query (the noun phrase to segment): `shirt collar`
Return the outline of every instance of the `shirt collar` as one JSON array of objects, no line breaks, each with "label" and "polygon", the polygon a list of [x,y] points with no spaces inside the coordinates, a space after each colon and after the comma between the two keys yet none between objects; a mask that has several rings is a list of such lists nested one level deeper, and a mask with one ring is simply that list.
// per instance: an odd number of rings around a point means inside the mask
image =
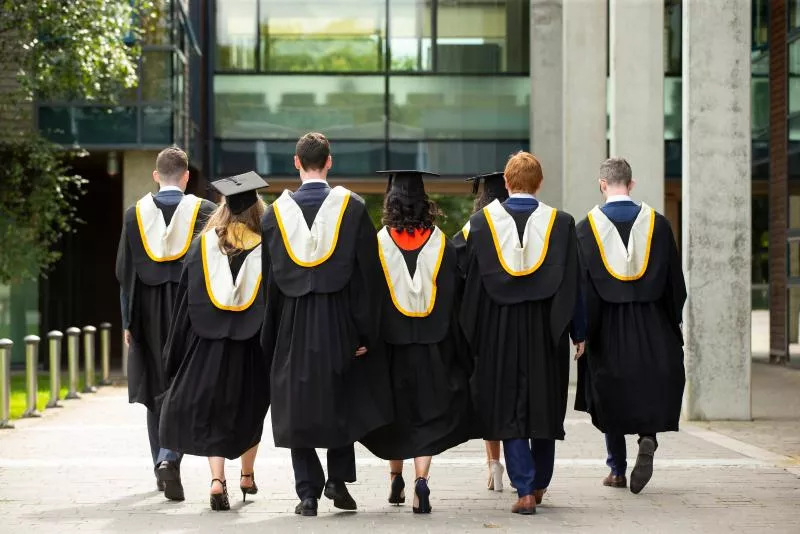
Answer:
[{"label": "shirt collar", "polygon": [[311,178],[303,181],[301,185],[316,183],[319,183],[327,185],[327,181],[323,179],[315,178]]},{"label": "shirt collar", "polygon": [[607,198],[606,203],[607,204],[615,202],[632,202],[632,200],[630,196],[626,195],[612,195]]},{"label": "shirt collar", "polygon": [[183,191],[180,187],[172,185],[162,185],[160,188],[159,192],[173,191],[177,191],[178,192],[183,193]]},{"label": "shirt collar", "polygon": [[517,198],[524,199],[531,199],[536,200],[535,196],[531,194],[525,193],[514,193],[509,195],[509,199]]}]

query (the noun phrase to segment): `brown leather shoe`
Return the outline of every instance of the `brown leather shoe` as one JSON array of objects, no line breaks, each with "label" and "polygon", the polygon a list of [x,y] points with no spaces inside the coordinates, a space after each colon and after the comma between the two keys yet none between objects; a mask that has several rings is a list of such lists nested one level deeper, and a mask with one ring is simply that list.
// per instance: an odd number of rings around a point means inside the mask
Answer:
[{"label": "brown leather shoe", "polygon": [[519,498],[517,502],[512,506],[512,513],[520,514],[525,515],[532,515],[536,513],[536,503],[535,499],[533,495],[526,495],[526,496]]},{"label": "brown leather shoe", "polygon": [[544,496],[547,492],[547,488],[543,489],[537,490],[534,491],[534,496],[536,504],[539,505],[541,504]]},{"label": "brown leather shoe", "polygon": [[610,473],[603,481],[603,485],[607,487],[620,488],[625,488],[627,485],[627,480],[625,476],[617,476]]}]

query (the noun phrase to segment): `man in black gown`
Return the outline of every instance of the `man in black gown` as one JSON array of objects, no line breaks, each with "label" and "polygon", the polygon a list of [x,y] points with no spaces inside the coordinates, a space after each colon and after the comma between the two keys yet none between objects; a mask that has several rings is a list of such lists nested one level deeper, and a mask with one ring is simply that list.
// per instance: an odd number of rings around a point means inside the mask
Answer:
[{"label": "man in black gown", "polygon": [[532,153],[520,152],[511,157],[504,171],[509,197],[505,202],[494,201],[471,217],[466,249],[466,281],[461,313],[461,323],[476,361],[472,381],[473,399],[485,440],[503,440],[508,472],[519,498],[512,508],[512,513],[533,514],[547,489],[553,473],[555,441],[563,439],[569,376],[570,336],[581,354],[583,348],[584,322],[580,305],[577,248],[573,218],[538,201],[534,196],[543,181],[541,166]]},{"label": "man in black gown", "polygon": [[638,434],[639,449],[635,466],[631,474],[630,491],[638,494],[651,479],[657,432],[678,431],[684,383],[681,319],[686,290],[675,240],[668,221],[648,205],[634,203],[629,195],[634,185],[630,165],[623,158],[611,158],[601,165],[599,182],[606,204],[593,209],[577,227],[589,324],[586,355],[579,361],[579,378],[576,408],[590,413],[597,428],[605,432],[610,473],[603,482],[606,487],[626,487],[626,434]]},{"label": "man in black gown", "polygon": [[129,347],[128,372],[129,402],[147,406],[147,424],[152,458],[159,488],[169,500],[184,500],[179,469],[181,455],[159,446],[160,397],[166,388],[162,351],[166,341],[184,256],[193,238],[202,228],[216,206],[212,203],[184,193],[189,179],[187,155],[178,147],[169,147],[159,153],[153,177],[160,189],[157,195],[148,194],[126,210],[117,256],[116,275],[120,285],[122,321],[126,342]]},{"label": "man in black gown", "polygon": [[[320,133],[311,133],[300,138],[296,147],[295,164],[303,183],[296,193],[285,191],[269,208],[262,223],[263,244],[262,259],[267,295],[262,341],[266,358],[271,359],[270,380],[273,433],[276,446],[291,448],[297,495],[301,501],[294,511],[303,516],[317,516],[318,499],[324,494],[338,509],[353,510],[357,507],[345,484],[357,480],[353,444],[369,432],[392,421],[392,409],[388,370],[376,338],[380,303],[378,285],[381,276],[374,228],[362,199],[343,187],[329,188],[325,177],[332,164],[328,140]],[[315,448],[327,448],[327,482]]]}]

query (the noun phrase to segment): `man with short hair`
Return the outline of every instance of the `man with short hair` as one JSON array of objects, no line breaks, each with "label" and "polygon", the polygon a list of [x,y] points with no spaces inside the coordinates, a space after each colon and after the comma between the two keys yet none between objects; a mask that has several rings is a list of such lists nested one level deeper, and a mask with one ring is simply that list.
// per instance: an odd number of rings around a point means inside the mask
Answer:
[{"label": "man with short hair", "polygon": [[503,202],[495,200],[471,216],[466,238],[465,287],[461,311],[461,323],[476,362],[472,382],[473,398],[484,440],[502,440],[508,473],[519,499],[512,507],[512,513],[534,514],[548,487],[553,475],[555,440],[563,440],[569,377],[570,336],[580,355],[583,349],[584,322],[579,297],[579,274],[574,222],[572,216],[549,207],[535,198],[543,180],[541,165],[535,155],[520,151],[509,159],[503,176],[510,197]]},{"label": "man with short hair", "polygon": [[184,151],[176,147],[168,147],[158,154],[153,179],[159,186],[159,192],[155,195],[148,193],[126,211],[118,249],[116,275],[120,285],[121,309],[125,340],[129,347],[128,372],[129,403],[142,403],[147,409],[147,424],[151,451],[158,487],[169,500],[184,500],[179,470],[181,454],[159,447],[159,420],[161,396],[167,387],[161,352],[165,344],[170,324],[172,308],[180,277],[184,257],[194,236],[200,231],[216,206],[212,203],[184,193],[189,180],[188,157]]},{"label": "man with short hair", "polygon": [[576,409],[589,412],[596,427],[605,433],[608,453],[607,464],[612,472],[603,481],[604,486],[622,488],[627,485],[626,434],[637,434],[639,447],[636,464],[631,474],[630,491],[637,494],[646,486],[652,475],[657,433],[678,430],[684,384],[683,343],[681,330],[682,310],[686,297],[686,290],[676,243],[668,220],[645,203],[637,204],[629,196],[635,184],[630,166],[624,158],[610,158],[601,165],[599,179],[600,190],[606,201],[602,207],[596,207],[576,226],[583,271],[582,282],[588,315],[587,348],[585,356],[580,359]]},{"label": "man with short hair", "polygon": [[[343,187],[330,188],[326,180],[332,161],[328,140],[321,133],[308,133],[298,140],[294,161],[303,185],[294,193],[286,191],[270,206],[262,222],[263,244],[263,276],[266,283],[266,308],[262,339],[265,356],[271,361],[270,378],[273,433],[276,446],[290,448],[299,503],[294,512],[303,516],[317,516],[318,500],[324,494],[338,509],[355,510],[357,506],[344,483],[357,480],[353,444],[369,432],[390,422],[392,414],[388,369],[377,339],[380,271],[375,230],[362,199]],[[327,448],[327,481],[315,448]]]}]

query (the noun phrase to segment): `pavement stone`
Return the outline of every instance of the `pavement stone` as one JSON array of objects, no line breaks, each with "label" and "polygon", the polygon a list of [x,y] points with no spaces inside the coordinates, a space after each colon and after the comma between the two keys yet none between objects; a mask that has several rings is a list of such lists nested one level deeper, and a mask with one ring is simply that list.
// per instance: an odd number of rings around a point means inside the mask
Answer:
[{"label": "pavement stone", "polygon": [[[698,532],[761,532],[800,533],[800,470],[792,458],[743,442],[744,433],[723,435],[707,425],[684,424],[682,432],[660,435],[654,479],[641,495],[602,487],[601,480],[607,473],[603,440],[585,415],[570,411],[567,421],[567,439],[557,444],[557,462],[553,484],[536,516],[521,517],[509,513],[516,496],[507,484],[504,493],[487,492],[483,443],[472,441],[433,459],[431,475],[433,513],[429,516],[412,515],[410,491],[405,506],[388,506],[388,466],[359,446],[357,452],[359,482],[350,487],[360,507],[357,513],[338,512],[323,498],[318,518],[303,518],[293,515],[296,499],[288,450],[274,448],[269,430],[265,434],[255,468],[260,492],[243,504],[237,486],[239,462],[229,462],[226,469],[230,482],[232,509],[229,513],[210,512],[206,499],[210,477],[204,458],[186,457],[182,470],[187,499],[184,503],[168,503],[155,489],[146,436],[144,407],[128,404],[125,389],[111,386],[77,401],[64,401],[65,409],[47,411],[41,420],[20,420],[15,430],[0,431],[0,533],[77,532],[335,532],[531,532]],[[635,438],[629,437],[629,464],[635,461]],[[408,484],[414,478],[410,461],[406,463],[405,477]]]}]

